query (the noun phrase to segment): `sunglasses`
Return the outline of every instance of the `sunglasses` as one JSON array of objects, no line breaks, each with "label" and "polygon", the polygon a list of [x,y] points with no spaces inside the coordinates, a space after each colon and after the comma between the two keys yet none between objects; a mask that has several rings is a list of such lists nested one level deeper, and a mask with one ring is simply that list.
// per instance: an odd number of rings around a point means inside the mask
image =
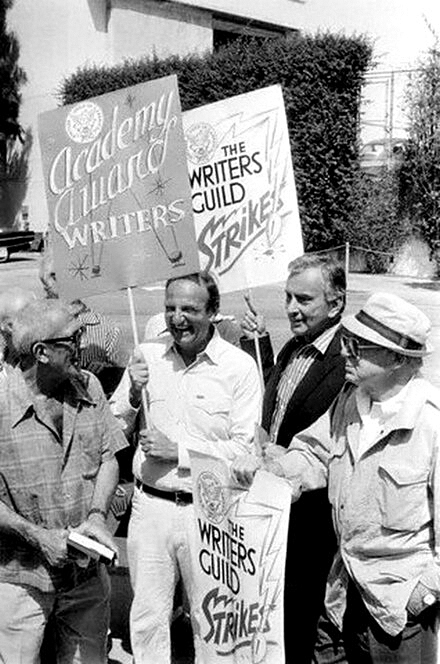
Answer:
[{"label": "sunglasses", "polygon": [[381,347],[376,344],[370,343],[364,343],[359,339],[355,337],[342,334],[341,337],[341,345],[343,350],[349,355],[357,360],[359,360],[361,356],[361,351],[368,349],[380,349]]},{"label": "sunglasses", "polygon": [[82,336],[85,331],[85,327],[81,327],[76,330],[73,334],[69,336],[50,338],[40,340],[41,343],[57,345],[67,345],[71,346],[73,345],[77,347],[80,344]]}]

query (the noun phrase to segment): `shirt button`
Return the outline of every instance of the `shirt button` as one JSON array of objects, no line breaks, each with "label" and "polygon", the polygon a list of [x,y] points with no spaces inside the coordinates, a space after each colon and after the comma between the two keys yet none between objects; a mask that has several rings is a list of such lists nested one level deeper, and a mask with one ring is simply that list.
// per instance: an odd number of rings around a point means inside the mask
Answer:
[{"label": "shirt button", "polygon": [[340,506],[340,510],[343,510],[344,508],[344,504],[341,504]]}]

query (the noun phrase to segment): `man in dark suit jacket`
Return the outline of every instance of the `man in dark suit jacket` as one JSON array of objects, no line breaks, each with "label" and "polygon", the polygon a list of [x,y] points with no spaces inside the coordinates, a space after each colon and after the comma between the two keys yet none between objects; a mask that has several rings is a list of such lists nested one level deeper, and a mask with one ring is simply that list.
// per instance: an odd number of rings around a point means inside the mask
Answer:
[{"label": "man in dark suit jacket", "polygon": [[[263,406],[262,425],[269,435],[271,443],[287,449],[294,435],[310,426],[329,408],[344,383],[345,364],[340,352],[340,320],[345,304],[346,281],[343,266],[328,258],[316,255],[305,255],[291,262],[285,290],[285,305],[293,337],[285,344],[274,363],[270,338],[265,329],[264,321],[251,306],[242,323],[242,329],[247,338],[242,338],[242,348],[253,353],[255,332],[258,336],[266,384]],[[303,493],[297,502],[292,504],[289,524],[286,563],[285,594],[285,647],[287,664],[310,664],[316,637],[317,622],[322,610],[326,580],[336,546],[326,488]],[[250,482],[259,462],[246,459],[236,464],[234,474],[245,484]]]}]

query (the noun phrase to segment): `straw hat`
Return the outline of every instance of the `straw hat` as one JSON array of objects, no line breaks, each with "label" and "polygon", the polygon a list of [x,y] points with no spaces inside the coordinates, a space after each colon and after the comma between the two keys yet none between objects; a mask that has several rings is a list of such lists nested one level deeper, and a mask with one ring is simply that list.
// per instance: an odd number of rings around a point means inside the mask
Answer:
[{"label": "straw hat", "polygon": [[427,340],[431,327],[431,323],[425,314],[416,307],[398,296],[384,292],[377,292],[370,296],[363,307],[357,314],[345,317],[342,322],[343,329],[370,342],[410,357],[421,357],[433,351],[431,347]]}]

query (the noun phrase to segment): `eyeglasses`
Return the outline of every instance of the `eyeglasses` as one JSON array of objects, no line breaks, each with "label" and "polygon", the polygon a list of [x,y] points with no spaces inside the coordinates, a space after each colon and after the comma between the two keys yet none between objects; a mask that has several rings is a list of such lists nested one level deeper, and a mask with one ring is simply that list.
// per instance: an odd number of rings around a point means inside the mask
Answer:
[{"label": "eyeglasses", "polygon": [[69,336],[50,338],[40,340],[41,343],[57,345],[61,345],[66,344],[70,346],[75,345],[73,346],[78,347],[81,341],[82,336],[85,331],[85,327],[79,327],[73,334]]},{"label": "eyeglasses", "polygon": [[376,344],[370,343],[362,343],[362,341],[355,337],[342,334],[341,337],[341,345],[343,350],[352,357],[359,361],[361,355],[361,351],[365,349],[380,349],[381,347]]}]

